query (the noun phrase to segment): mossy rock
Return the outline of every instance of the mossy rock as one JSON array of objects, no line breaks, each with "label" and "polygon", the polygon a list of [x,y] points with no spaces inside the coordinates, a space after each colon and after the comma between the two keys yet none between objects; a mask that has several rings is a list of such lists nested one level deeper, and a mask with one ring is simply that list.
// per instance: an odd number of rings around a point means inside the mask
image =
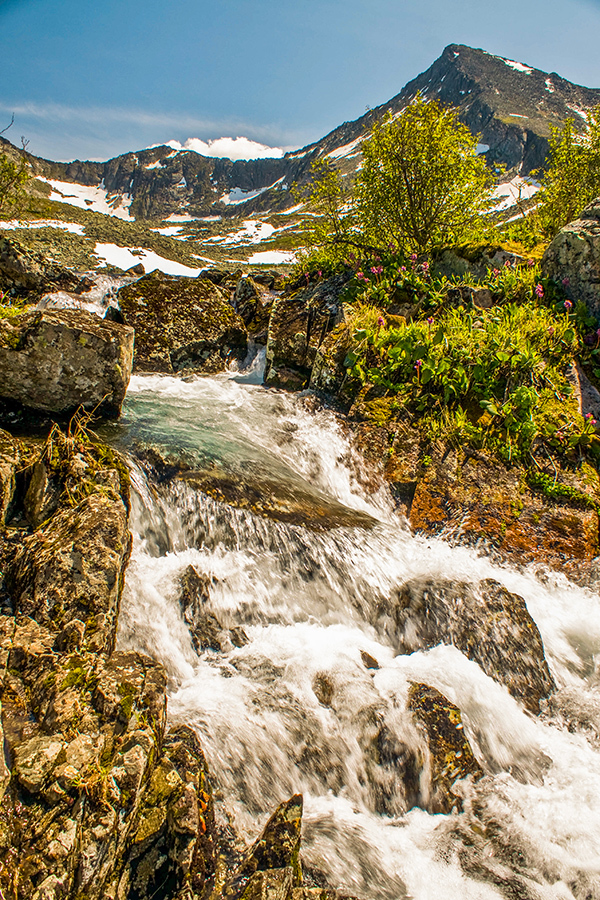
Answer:
[{"label": "mossy rock", "polygon": [[181,278],[164,275],[156,271],[121,289],[118,296],[125,323],[135,327],[134,371],[173,373],[184,370],[190,370],[211,373],[224,370],[230,361],[243,359],[247,351],[247,331],[241,318],[235,311],[222,291],[207,278]]},{"label": "mossy rock", "polygon": [[469,776],[475,780],[481,779],[484,773],[476,759],[464,730],[460,709],[434,688],[422,683],[414,683],[410,686],[408,707],[417,723],[422,727],[429,749],[431,765],[431,777],[429,801],[426,807],[433,813],[448,813],[455,809],[462,810],[462,800],[460,794],[454,788],[456,782]]}]

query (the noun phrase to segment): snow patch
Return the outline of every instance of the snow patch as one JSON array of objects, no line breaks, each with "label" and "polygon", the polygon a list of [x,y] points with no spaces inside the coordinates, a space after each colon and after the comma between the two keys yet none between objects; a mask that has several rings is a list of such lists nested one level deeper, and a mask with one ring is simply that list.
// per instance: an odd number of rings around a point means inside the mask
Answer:
[{"label": "snow patch", "polygon": [[509,67],[517,71],[531,75],[535,71],[531,68],[519,62],[500,57],[495,57],[502,61]]},{"label": "snow patch", "polygon": [[572,104],[567,104],[567,108],[581,117],[587,121],[587,110]]},{"label": "snow patch", "polygon": [[49,184],[52,189],[50,200],[66,203],[82,209],[87,209],[116,217],[125,220],[134,221],[129,212],[129,207],[132,199],[130,195],[124,195],[117,193],[109,194],[105,189],[102,182],[96,187],[61,181],[39,177],[39,180]]},{"label": "snow patch", "polygon": [[296,255],[294,252],[278,250],[274,250],[270,251],[263,251],[252,254],[248,261],[249,264],[288,264],[295,261]]},{"label": "snow patch", "polygon": [[530,118],[527,116],[522,114],[510,113],[509,112],[509,116],[512,117],[527,119]]},{"label": "snow patch", "polygon": [[203,269],[192,268],[171,260],[163,258],[154,252],[143,248],[126,248],[110,243],[96,243],[94,253],[107,264],[117,266],[124,271],[142,262],[147,272],[157,269],[168,275],[196,277]]},{"label": "snow patch", "polygon": [[476,147],[476,154],[479,155],[485,153],[490,149],[489,145],[482,143],[478,143]]},{"label": "snow patch", "polygon": [[334,150],[327,154],[328,158],[337,159],[347,157],[354,155],[353,151],[361,144],[364,138],[361,136],[353,141]]},{"label": "snow patch", "polygon": [[30,222],[15,220],[9,221],[0,221],[0,230],[31,229],[35,229],[49,227],[58,229],[83,236],[85,232],[85,226],[77,223],[71,223],[58,220],[38,220]]},{"label": "snow patch", "polygon": [[180,234],[183,229],[183,226],[167,226],[167,227],[155,229],[150,229],[154,232],[165,236],[170,236],[174,237]]},{"label": "snow patch", "polygon": [[553,84],[550,78],[545,79],[545,86],[547,91],[551,93],[555,93],[555,89]]},{"label": "snow patch", "polygon": [[163,164],[161,160],[157,160],[157,161],[151,164],[145,166],[143,167],[147,170],[151,170],[164,167],[163,166]]},{"label": "snow patch", "polygon": [[273,225],[255,220],[245,220],[243,223],[243,228],[239,231],[223,237],[221,236],[207,239],[207,242],[219,243],[225,245],[240,243],[258,243],[271,237],[275,230]]},{"label": "snow patch", "polygon": [[272,184],[268,186],[259,189],[247,191],[239,187],[234,188],[230,191],[223,194],[218,200],[225,205],[236,205],[255,198],[279,185],[286,187],[283,183],[283,177]]},{"label": "snow patch", "polygon": [[535,195],[540,188],[540,184],[531,178],[524,178],[520,176],[516,176],[510,181],[499,185],[493,190],[493,195],[497,200],[497,204],[494,208],[494,211],[501,211],[509,208],[518,202],[526,200]]}]

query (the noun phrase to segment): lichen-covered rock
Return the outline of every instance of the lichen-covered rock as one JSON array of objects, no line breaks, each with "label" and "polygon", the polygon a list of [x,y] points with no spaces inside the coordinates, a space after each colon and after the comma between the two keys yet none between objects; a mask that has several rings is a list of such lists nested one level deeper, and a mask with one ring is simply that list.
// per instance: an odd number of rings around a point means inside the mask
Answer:
[{"label": "lichen-covered rock", "polygon": [[553,240],[545,252],[541,262],[542,274],[564,284],[567,296],[574,302],[582,301],[596,318],[600,318],[600,197],[587,207],[577,220],[566,225]]},{"label": "lichen-covered rock", "polygon": [[267,332],[272,308],[275,297],[273,293],[249,275],[240,279],[235,290],[233,303],[234,307],[241,317],[248,330],[249,335],[259,344],[265,344],[267,339]]},{"label": "lichen-covered rock", "polygon": [[267,345],[265,383],[271,386],[292,390],[296,390],[308,384],[317,352],[326,336],[341,319],[341,305],[340,296],[348,280],[349,275],[338,275],[317,284],[309,285],[290,296],[283,294],[274,303],[269,324]]},{"label": "lichen-covered rock", "polygon": [[432,259],[432,268],[436,275],[449,277],[469,275],[479,279],[485,278],[489,270],[500,269],[507,263],[511,265],[521,264],[525,262],[524,258],[498,245],[467,245],[442,249],[435,254]]},{"label": "lichen-covered rock", "polygon": [[128,900],[149,900],[156,896],[171,896],[175,889],[191,891],[194,896],[201,896],[214,872],[216,853],[216,836],[212,797],[207,768],[199,742],[193,731],[184,725],[168,731],[164,742],[162,754],[144,792],[137,824],[131,838],[129,856],[119,887],[122,895],[126,886]]},{"label": "lichen-covered rock", "polygon": [[556,687],[545,658],[541,635],[522,598],[491,579],[487,579],[478,584],[462,584],[453,582],[413,581],[403,585],[392,602],[395,635],[400,653],[409,653],[442,643],[453,644],[470,659],[476,661],[487,674],[503,685],[532,712],[539,713],[539,700],[548,697]]},{"label": "lichen-covered rock", "polygon": [[0,319],[0,398],[5,416],[14,410],[23,408],[52,414],[62,418],[72,415],[80,405],[108,417],[118,417],[127,388],[132,368],[134,334],[132,328],[112,322],[107,322],[88,312],[70,309],[27,312],[9,319]]},{"label": "lichen-covered rock", "polygon": [[415,683],[410,686],[408,707],[415,720],[422,728],[429,751],[431,772],[429,796],[425,805],[431,813],[448,813],[455,809],[462,809],[462,799],[460,793],[455,790],[455,783],[459,780],[469,777],[477,781],[484,773],[473,754],[472,749],[465,734],[460,710],[437,690],[425,684]]},{"label": "lichen-covered rock", "polygon": [[14,600],[15,611],[20,615],[30,616],[40,623],[59,631],[75,618],[84,622],[88,639],[99,649],[113,647],[122,581],[131,546],[131,539],[127,524],[127,510],[122,500],[99,491],[81,501],[75,508],[61,510],[36,532],[24,539],[7,571],[7,583]]},{"label": "lichen-covered rock", "polygon": [[[598,554],[598,515],[595,506],[598,489],[598,474],[586,464],[574,471],[560,469],[553,496],[528,486],[522,468],[506,466],[482,453],[465,448],[456,449],[439,444],[431,448],[427,464],[420,472],[409,511],[409,521],[415,531],[429,534],[444,533],[469,541],[486,540],[504,556],[518,564],[540,561],[575,578],[586,578],[593,560]],[[553,484],[554,476],[549,476],[549,483]]]},{"label": "lichen-covered rock", "polygon": [[[302,872],[299,854],[300,850],[303,803],[302,795],[295,795],[287,801],[281,804],[270,818],[261,835],[248,851],[232,876],[226,883],[223,890],[224,897],[238,897],[244,895],[245,890],[250,890],[247,900],[255,896],[259,896],[263,889],[264,879],[257,879],[249,886],[256,873],[265,873],[272,870],[290,870],[291,886],[300,886],[302,882]],[[275,882],[281,886],[281,880],[276,877]],[[283,884],[287,883],[287,876],[283,876]]]},{"label": "lichen-covered rock", "polygon": [[207,278],[179,278],[168,276],[156,271],[120,289],[118,296],[124,321],[135,329],[136,339],[134,367],[136,371],[171,373],[186,370],[214,373],[225,369],[229,361],[243,359],[247,351],[247,332],[242,320],[233,308],[224,292]]},{"label": "lichen-covered rock", "polygon": [[86,283],[72,272],[11,238],[1,237],[0,242],[0,290],[7,291],[16,294],[28,294],[34,301],[44,293],[53,290],[69,290],[77,293],[86,289]]}]

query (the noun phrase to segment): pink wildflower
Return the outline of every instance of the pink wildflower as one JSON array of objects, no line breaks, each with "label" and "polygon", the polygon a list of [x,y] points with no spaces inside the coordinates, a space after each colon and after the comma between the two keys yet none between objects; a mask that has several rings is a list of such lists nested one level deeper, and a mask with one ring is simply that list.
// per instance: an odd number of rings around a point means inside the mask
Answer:
[{"label": "pink wildflower", "polygon": [[562,280],[562,285],[565,287],[569,286],[570,282],[570,280],[568,277],[564,277]]},{"label": "pink wildflower", "polygon": [[564,303],[564,307],[567,312],[567,313],[572,309],[573,305],[571,301],[567,300]]},{"label": "pink wildflower", "polygon": [[534,260],[532,259],[528,259],[527,264],[528,267],[533,267],[535,264]]},{"label": "pink wildflower", "polygon": [[539,283],[538,283],[535,288],[535,296],[541,299],[544,295],[544,291],[543,286]]}]

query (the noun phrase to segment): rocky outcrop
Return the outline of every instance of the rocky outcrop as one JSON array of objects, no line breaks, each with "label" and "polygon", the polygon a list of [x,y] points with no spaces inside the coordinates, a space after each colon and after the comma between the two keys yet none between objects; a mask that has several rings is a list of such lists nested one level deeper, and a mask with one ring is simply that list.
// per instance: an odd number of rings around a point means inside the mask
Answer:
[{"label": "rocky outcrop", "polygon": [[463,584],[451,582],[413,581],[402,586],[391,603],[394,635],[400,653],[410,653],[442,643],[453,644],[470,659],[478,663],[484,672],[503,685],[532,712],[538,714],[540,700],[547,698],[556,686],[548,668],[539,631],[528,611],[524,600],[495,581],[487,579],[478,584]]},{"label": "rocky outcrop", "polygon": [[247,333],[243,322],[230,304],[227,296],[207,278],[181,278],[168,276],[156,271],[121,289],[118,296],[125,323],[134,328],[136,337],[134,371],[172,373],[185,370],[212,373],[224,370],[230,361],[244,359],[247,349]]},{"label": "rocky outcrop", "polygon": [[127,388],[132,367],[134,332],[129,327],[100,319],[91,313],[71,309],[26,312],[13,317],[0,319],[0,408],[6,421],[16,421],[30,410],[62,418],[68,418],[81,406],[102,416],[118,417]]},{"label": "rocky outcrop", "polygon": [[278,298],[274,304],[269,323],[267,346],[267,363],[264,382],[268,385],[296,391],[308,385],[317,352],[328,334],[341,320],[341,294],[350,275],[342,274],[315,284],[308,284],[290,295],[285,294]]},{"label": "rocky outcrop", "polygon": [[68,269],[56,263],[39,253],[25,247],[13,239],[2,237],[0,241],[0,290],[16,295],[27,295],[30,301],[37,301],[43,293],[60,290],[80,293],[90,287],[86,279],[82,279]]},{"label": "rocky outcrop", "polygon": [[429,795],[424,806],[432,813],[446,813],[462,809],[462,794],[455,788],[456,782],[469,777],[473,780],[479,780],[484,774],[474,755],[464,729],[460,710],[436,689],[425,684],[415,683],[410,686],[408,707],[421,730],[428,748],[430,765]]},{"label": "rocky outcrop", "polygon": [[266,345],[269,322],[275,296],[268,288],[260,284],[250,276],[239,279],[235,290],[233,303],[234,307],[241,317],[248,330],[249,335],[258,343]]},{"label": "rocky outcrop", "polygon": [[547,249],[542,260],[542,271],[544,275],[562,284],[569,299],[573,302],[582,301],[595,318],[600,319],[600,197],[584,210],[578,219],[566,225],[553,240]]}]

